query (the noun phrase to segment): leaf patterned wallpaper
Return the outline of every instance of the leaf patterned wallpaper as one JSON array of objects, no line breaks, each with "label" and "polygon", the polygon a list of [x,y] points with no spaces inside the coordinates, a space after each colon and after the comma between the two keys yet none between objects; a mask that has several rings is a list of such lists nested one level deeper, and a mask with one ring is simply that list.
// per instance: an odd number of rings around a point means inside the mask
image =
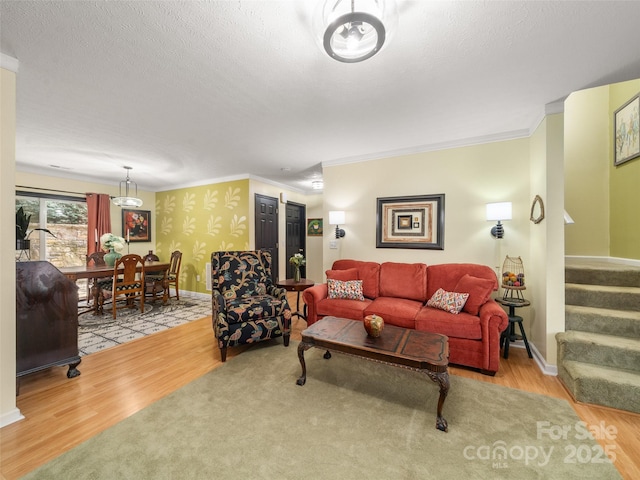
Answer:
[{"label": "leaf patterned wallpaper", "polygon": [[[206,293],[206,263],[210,263],[211,253],[218,250],[249,250],[249,180],[247,179],[156,193],[155,217],[156,254],[165,261],[175,249],[183,252],[180,276],[179,289],[184,290]],[[199,274],[200,282],[196,281]]]}]

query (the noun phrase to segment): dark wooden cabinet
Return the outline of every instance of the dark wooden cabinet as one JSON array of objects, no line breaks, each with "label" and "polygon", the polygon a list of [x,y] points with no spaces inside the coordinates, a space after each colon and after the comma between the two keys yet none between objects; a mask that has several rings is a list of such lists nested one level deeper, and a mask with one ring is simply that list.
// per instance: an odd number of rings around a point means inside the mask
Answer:
[{"label": "dark wooden cabinet", "polygon": [[78,345],[78,292],[76,284],[60,272],[55,266],[46,261],[16,262],[16,302],[17,378],[53,366],[69,365],[67,375],[70,379],[80,374],[76,367],[80,364]]}]

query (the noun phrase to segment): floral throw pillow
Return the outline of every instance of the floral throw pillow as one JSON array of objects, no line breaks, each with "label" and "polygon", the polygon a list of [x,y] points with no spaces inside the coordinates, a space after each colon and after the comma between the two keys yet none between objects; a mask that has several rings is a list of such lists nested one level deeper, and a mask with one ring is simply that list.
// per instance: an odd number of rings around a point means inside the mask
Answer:
[{"label": "floral throw pillow", "polygon": [[328,291],[328,298],[333,299],[348,299],[364,301],[362,285],[362,280],[339,281],[339,280],[327,279]]},{"label": "floral throw pillow", "polygon": [[427,302],[427,306],[443,310],[453,314],[458,314],[464,306],[469,296],[469,293],[464,293],[448,292],[442,289],[438,289],[434,294]]}]

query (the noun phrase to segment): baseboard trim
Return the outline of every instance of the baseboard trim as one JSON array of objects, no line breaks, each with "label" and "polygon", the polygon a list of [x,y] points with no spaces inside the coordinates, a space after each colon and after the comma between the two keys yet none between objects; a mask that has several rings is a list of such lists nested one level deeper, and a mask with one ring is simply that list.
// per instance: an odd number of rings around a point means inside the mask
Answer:
[{"label": "baseboard trim", "polygon": [[15,408],[10,411],[0,415],[0,428],[4,427],[11,424],[24,419],[25,417],[23,416],[18,408]]},{"label": "baseboard trim", "polygon": [[[558,372],[557,365],[547,363],[542,355],[533,343],[529,340],[529,346],[532,353],[533,359],[540,370],[543,374],[551,376],[557,376]],[[525,349],[524,341],[520,340],[511,343],[510,348],[520,348]]]},{"label": "baseboard trim", "polygon": [[179,290],[179,293],[181,297],[185,297],[196,298],[203,300],[211,299],[211,293],[194,292],[190,291]]}]

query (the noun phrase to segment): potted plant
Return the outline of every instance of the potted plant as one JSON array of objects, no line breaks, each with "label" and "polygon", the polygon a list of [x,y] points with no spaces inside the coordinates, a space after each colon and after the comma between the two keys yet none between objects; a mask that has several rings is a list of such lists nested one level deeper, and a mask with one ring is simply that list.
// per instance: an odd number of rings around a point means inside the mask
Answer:
[{"label": "potted plant", "polygon": [[31,233],[36,230],[41,230],[51,235],[56,238],[54,234],[50,230],[43,228],[36,228],[29,231],[29,227],[31,215],[26,215],[22,206],[16,212],[16,250],[30,250],[30,241],[28,238]]}]

